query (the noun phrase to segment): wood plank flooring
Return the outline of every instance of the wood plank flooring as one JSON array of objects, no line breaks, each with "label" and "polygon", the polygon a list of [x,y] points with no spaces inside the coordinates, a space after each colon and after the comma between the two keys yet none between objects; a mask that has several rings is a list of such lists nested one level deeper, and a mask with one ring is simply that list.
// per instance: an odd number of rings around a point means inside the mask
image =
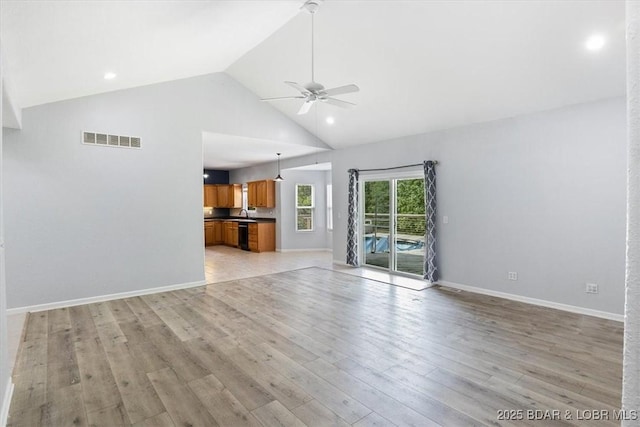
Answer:
[{"label": "wood plank flooring", "polygon": [[[8,426],[21,426],[336,426],[619,425],[614,412],[620,408],[623,324],[471,293],[450,291],[436,287],[416,292],[324,268],[303,269],[229,281],[196,288],[29,314],[14,374],[15,387]],[[597,411],[610,419],[589,421]]]}]

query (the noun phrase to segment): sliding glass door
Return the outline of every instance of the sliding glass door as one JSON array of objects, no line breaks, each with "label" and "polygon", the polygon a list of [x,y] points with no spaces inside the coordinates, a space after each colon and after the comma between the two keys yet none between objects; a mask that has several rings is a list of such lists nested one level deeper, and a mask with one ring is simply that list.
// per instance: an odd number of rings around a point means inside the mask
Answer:
[{"label": "sliding glass door", "polygon": [[394,253],[395,259],[393,263],[395,271],[423,276],[425,247],[425,221],[424,184],[424,178],[414,178],[410,179],[395,179],[395,206]]},{"label": "sliding glass door", "polygon": [[364,218],[361,222],[364,226],[364,259],[365,264],[388,269],[391,265],[389,240],[390,236],[390,221],[391,203],[390,180],[379,180],[377,181],[364,181]]},{"label": "sliding glass door", "polygon": [[363,217],[360,222],[363,226],[363,257],[365,265],[382,268],[392,272],[413,275],[423,275],[424,242],[425,230],[424,179],[417,177],[396,178],[391,177],[383,179],[363,179]]}]

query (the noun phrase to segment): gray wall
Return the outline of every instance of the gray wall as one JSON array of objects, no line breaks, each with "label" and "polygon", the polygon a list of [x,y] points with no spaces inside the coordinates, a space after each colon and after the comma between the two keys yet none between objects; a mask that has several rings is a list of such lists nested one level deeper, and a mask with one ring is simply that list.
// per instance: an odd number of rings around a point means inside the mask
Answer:
[{"label": "gray wall", "polygon": [[[4,205],[3,200],[4,196],[3,185],[4,179],[3,154],[3,138],[0,134],[0,421],[1,423],[7,409],[3,406],[10,381],[8,354],[7,322],[6,305],[5,257],[4,240]],[[2,93],[3,83],[3,70],[1,65],[0,66],[0,93]],[[0,102],[0,125],[3,120],[2,108],[4,108]],[[2,63],[2,56],[0,53],[0,64]]]},{"label": "gray wall", "polygon": [[[438,244],[441,278],[445,281],[619,314],[624,313],[626,140],[625,99],[617,98],[519,117],[355,147],[333,152],[334,230],[333,254],[336,261],[345,262],[347,198],[347,169],[352,168],[377,168],[416,163],[428,159],[437,160],[438,208]],[[598,283],[601,293],[594,295],[585,293],[585,282]],[[518,272],[518,281],[507,281],[507,271]],[[442,224],[442,215],[449,216],[449,224]]]},{"label": "gray wall", "polygon": [[[5,201],[7,288],[8,305],[12,308],[195,282],[204,281],[202,217],[202,131],[216,132],[314,145],[314,139],[304,130],[224,73],[197,77],[33,107],[23,111],[23,131],[5,130]],[[135,150],[88,146],[80,143],[82,130],[137,136],[141,137],[143,149]]]},{"label": "gray wall", "polygon": [[[330,247],[327,240],[326,219],[326,173],[322,171],[305,171],[283,170],[283,176],[286,180],[280,183],[281,237],[282,241],[280,249],[284,251],[291,250],[326,249]],[[314,230],[307,232],[296,231],[296,209],[295,188],[296,184],[310,184],[314,186]]]}]

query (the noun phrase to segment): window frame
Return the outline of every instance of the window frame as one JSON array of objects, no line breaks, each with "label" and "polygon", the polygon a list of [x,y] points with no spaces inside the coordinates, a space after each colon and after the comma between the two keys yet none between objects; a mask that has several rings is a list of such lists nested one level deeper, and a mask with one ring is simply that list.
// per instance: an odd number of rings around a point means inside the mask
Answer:
[{"label": "window frame", "polygon": [[[315,189],[313,184],[301,184],[299,183],[295,185],[295,231],[304,233],[309,232],[315,231]],[[311,206],[299,206],[298,201],[299,187],[311,187]],[[299,229],[299,213],[301,209],[310,210],[310,220],[311,224],[309,229]]]},{"label": "window frame", "polygon": [[242,184],[242,209],[245,209],[247,212],[256,213],[257,211],[256,207],[252,207],[248,206],[248,186],[245,182],[245,184]]},{"label": "window frame", "polygon": [[332,197],[333,193],[332,188],[332,184],[326,184],[326,225],[329,232],[333,231],[333,199]]}]

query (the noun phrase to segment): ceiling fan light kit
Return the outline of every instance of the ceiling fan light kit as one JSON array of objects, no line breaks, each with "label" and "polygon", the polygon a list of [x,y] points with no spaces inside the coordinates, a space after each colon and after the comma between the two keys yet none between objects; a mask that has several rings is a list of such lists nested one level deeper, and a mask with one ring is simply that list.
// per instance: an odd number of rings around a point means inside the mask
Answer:
[{"label": "ceiling fan light kit", "polygon": [[320,0],[309,0],[300,8],[306,10],[311,16],[311,82],[303,85],[293,82],[285,81],[285,83],[301,93],[297,96],[291,96],[267,98],[260,99],[263,101],[274,101],[294,99],[302,99],[304,102],[298,112],[299,115],[306,114],[314,103],[318,101],[343,108],[347,108],[357,105],[355,104],[332,97],[336,95],[358,92],[359,88],[356,84],[351,84],[330,89],[326,89],[322,84],[315,82],[314,69],[314,16],[320,5]]}]

